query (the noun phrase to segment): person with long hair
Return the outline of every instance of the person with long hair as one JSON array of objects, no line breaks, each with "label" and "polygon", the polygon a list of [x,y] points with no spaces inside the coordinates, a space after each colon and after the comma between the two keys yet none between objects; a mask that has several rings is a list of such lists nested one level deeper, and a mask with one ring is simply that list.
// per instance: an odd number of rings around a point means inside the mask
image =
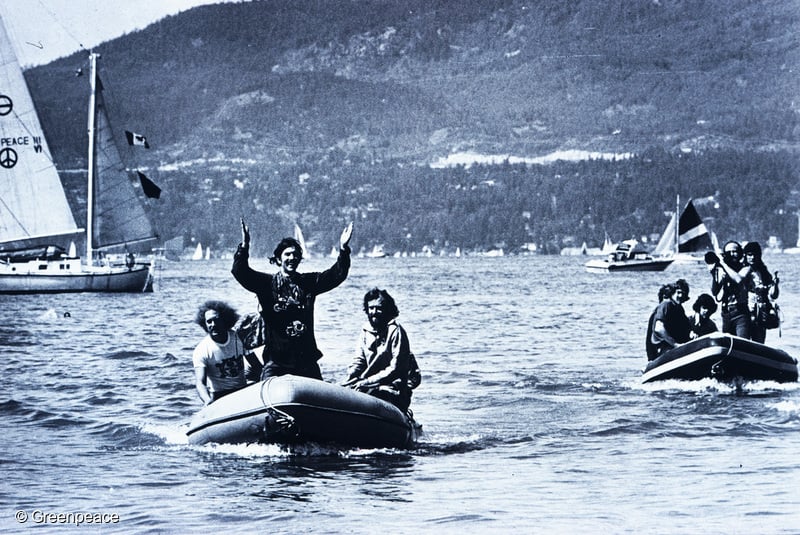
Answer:
[{"label": "person with long hair", "polygon": [[747,300],[751,323],[750,332],[752,340],[764,344],[767,329],[760,319],[765,311],[773,306],[771,301],[779,297],[779,280],[777,274],[773,277],[762,260],[762,250],[759,242],[748,242],[744,247],[744,260],[748,270],[745,279],[745,284],[748,294]]},{"label": "person with long hair", "polygon": [[399,314],[394,298],[384,289],[373,288],[364,294],[363,307],[367,319],[362,328],[355,357],[348,369],[348,377],[344,385],[380,398],[393,404],[403,411],[407,411],[411,400],[412,390],[419,385],[421,378],[416,359],[411,351],[408,335],[396,319]]},{"label": "person with long hair", "polygon": [[210,300],[205,302],[196,310],[195,321],[207,334],[195,348],[193,354],[193,363],[196,389],[203,403],[207,405],[224,396],[245,386],[245,350],[233,328],[239,317],[238,313],[224,301]]},{"label": "person with long hair", "polygon": [[316,297],[337,287],[347,278],[350,266],[350,249],[349,244],[352,234],[353,223],[347,225],[340,236],[338,257],[334,265],[323,272],[305,273],[297,272],[303,257],[302,245],[293,238],[283,238],[275,248],[269,263],[279,266],[278,273],[270,274],[254,270],[249,264],[250,231],[242,218],[242,240],[235,253],[231,272],[236,280],[247,290],[257,295],[265,327],[265,343],[262,358],[264,364],[261,378],[291,374],[322,380],[322,376],[318,361],[322,356],[315,339],[314,330],[314,309]]}]

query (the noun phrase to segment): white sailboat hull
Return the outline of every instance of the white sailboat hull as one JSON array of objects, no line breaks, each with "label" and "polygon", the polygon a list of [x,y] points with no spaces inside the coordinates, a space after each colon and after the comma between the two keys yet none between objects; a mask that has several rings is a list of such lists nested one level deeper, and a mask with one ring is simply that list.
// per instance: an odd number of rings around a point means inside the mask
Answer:
[{"label": "white sailboat hull", "polygon": [[0,264],[0,294],[74,293],[79,292],[121,292],[136,293],[153,291],[153,280],[149,265],[136,264],[130,269],[125,266],[91,267],[80,265],[79,259],[65,260],[43,260],[19,264],[15,263]]}]

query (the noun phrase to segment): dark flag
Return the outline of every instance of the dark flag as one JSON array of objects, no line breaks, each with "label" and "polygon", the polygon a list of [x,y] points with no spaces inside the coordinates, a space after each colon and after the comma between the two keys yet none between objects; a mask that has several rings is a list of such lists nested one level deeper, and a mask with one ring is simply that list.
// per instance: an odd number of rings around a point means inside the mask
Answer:
[{"label": "dark flag", "polygon": [[153,182],[142,173],[137,170],[137,174],[139,178],[143,191],[148,198],[160,199],[161,189]]},{"label": "dark flag", "polygon": [[147,149],[151,148],[150,147],[145,137],[145,136],[134,133],[126,130],[125,133],[129,145],[138,145],[143,146]]},{"label": "dark flag", "polygon": [[95,79],[96,79],[96,89],[99,91],[103,91],[104,89],[102,82],[98,74]]}]

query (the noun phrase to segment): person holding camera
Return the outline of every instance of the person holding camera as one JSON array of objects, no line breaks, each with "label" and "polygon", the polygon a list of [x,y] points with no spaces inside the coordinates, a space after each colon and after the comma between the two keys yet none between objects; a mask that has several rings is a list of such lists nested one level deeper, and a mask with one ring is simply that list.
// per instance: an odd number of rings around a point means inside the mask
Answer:
[{"label": "person holding camera", "polygon": [[742,247],[737,241],[729,241],[724,245],[722,259],[714,253],[707,253],[706,259],[712,278],[711,292],[721,304],[722,331],[749,340],[751,336],[751,323],[750,312],[748,308],[748,295],[746,280],[750,267],[743,264],[743,252]]}]

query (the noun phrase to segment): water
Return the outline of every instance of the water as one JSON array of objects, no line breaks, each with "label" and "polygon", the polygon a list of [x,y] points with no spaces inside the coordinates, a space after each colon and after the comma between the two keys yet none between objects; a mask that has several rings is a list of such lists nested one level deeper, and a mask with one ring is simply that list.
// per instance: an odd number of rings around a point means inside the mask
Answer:
[{"label": "water", "polygon": [[[194,390],[191,351],[204,333],[192,321],[196,306],[208,298],[227,299],[243,313],[255,309],[255,298],[232,281],[228,261],[167,263],[153,295],[1,296],[0,344],[6,349],[0,366],[7,385],[0,394],[3,429],[0,530],[20,531],[14,512],[118,514],[118,523],[80,527],[90,532],[171,532],[372,533],[384,528],[395,533],[528,532],[585,533],[797,533],[800,529],[800,386],[756,382],[739,391],[710,381],[640,386],[644,327],[661,284],[682,277],[690,281],[692,298],[708,290],[710,277],[701,266],[674,266],[664,273],[592,274],[583,272],[583,258],[537,257],[356,259],[345,285],[317,299],[317,327],[324,377],[342,381],[362,321],[361,296],[372,286],[386,287],[395,297],[425,377],[411,404],[426,433],[414,450],[349,450],[314,444],[290,449],[272,445],[189,447],[183,432],[200,403]],[[767,256],[769,268],[782,272],[781,304],[786,316],[781,337],[771,330],[766,341],[800,357],[800,270],[796,257]],[[327,268],[329,259],[311,259],[302,266],[307,270]],[[64,528],[49,522],[46,531]]]}]

